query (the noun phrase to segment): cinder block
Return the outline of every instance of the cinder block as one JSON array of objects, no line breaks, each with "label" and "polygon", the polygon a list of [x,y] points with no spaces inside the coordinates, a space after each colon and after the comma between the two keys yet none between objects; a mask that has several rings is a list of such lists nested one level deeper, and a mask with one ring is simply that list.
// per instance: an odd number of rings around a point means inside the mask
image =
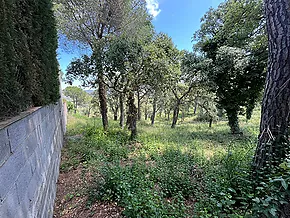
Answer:
[{"label": "cinder block", "polygon": [[27,159],[29,159],[31,155],[32,155],[39,143],[38,141],[37,134],[37,130],[35,129],[34,131],[30,133],[30,134],[26,139],[24,142],[23,147],[24,145],[25,154]]},{"label": "cinder block", "polygon": [[28,213],[29,217],[37,217],[33,215],[36,214],[37,208],[37,201],[38,197],[41,193],[41,191],[43,184],[42,177],[36,174],[34,174],[29,184],[27,193],[24,198],[23,200],[24,202],[28,202]]},{"label": "cinder block", "polygon": [[22,201],[20,205],[18,207],[16,215],[17,218],[20,217],[29,217],[28,213],[29,209],[29,202],[26,202]]},{"label": "cinder block", "polygon": [[25,155],[22,147],[18,148],[15,153],[10,156],[10,157],[0,169],[0,200],[5,198],[8,192],[15,182],[17,178],[20,174],[22,167],[25,165],[26,161]]},{"label": "cinder block", "polygon": [[12,124],[13,125],[8,126],[8,134],[10,141],[11,148],[11,152],[14,153],[19,146],[24,143],[25,138],[26,140],[28,129],[27,130],[28,125],[28,121],[27,118],[24,118]]},{"label": "cinder block", "polygon": [[6,160],[10,157],[11,153],[10,144],[8,136],[7,128],[0,130],[0,152],[1,150],[0,155],[0,167],[4,164]]},{"label": "cinder block", "polygon": [[0,217],[3,218],[12,218],[16,217],[17,211],[19,207],[19,203],[16,190],[16,186],[14,185],[11,189],[5,200],[1,203],[0,204]]},{"label": "cinder block", "polygon": [[40,122],[39,119],[39,114],[38,116],[39,112],[37,111],[35,111],[35,112],[31,114],[27,117],[26,116],[27,122],[27,134],[29,134],[34,131],[36,130],[34,129],[36,129],[39,122]]},{"label": "cinder block", "polygon": [[26,194],[27,193],[29,184],[32,178],[32,173],[31,168],[29,160],[22,169],[20,174],[18,178],[17,177],[16,186],[17,193],[19,200],[19,202],[22,204],[24,197]]},{"label": "cinder block", "polygon": [[[59,175],[60,155],[63,139],[62,114],[60,104],[43,107],[33,114],[13,124],[7,128],[6,135],[2,136],[0,131],[0,148],[8,141],[9,152],[13,152],[0,169],[0,203],[0,217],[16,217],[52,217],[54,202],[56,194],[56,183]],[[13,205],[13,210],[8,207],[8,202],[13,202],[13,195],[17,203],[9,203],[9,205]],[[6,155],[1,153],[0,158],[0,165],[2,157]],[[14,194],[10,196],[11,190],[14,190]],[[9,140],[11,140],[11,149],[9,146]]]}]

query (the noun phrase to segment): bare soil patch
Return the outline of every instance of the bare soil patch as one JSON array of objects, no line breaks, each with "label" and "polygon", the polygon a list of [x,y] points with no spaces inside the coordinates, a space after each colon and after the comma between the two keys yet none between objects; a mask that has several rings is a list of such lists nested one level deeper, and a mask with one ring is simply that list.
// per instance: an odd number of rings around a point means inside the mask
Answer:
[{"label": "bare soil patch", "polygon": [[[90,171],[84,167],[80,164],[76,169],[71,169],[65,172],[60,172],[60,173],[57,185],[57,192],[54,211],[54,218],[112,218],[117,218],[122,217],[121,214],[123,209],[112,203],[97,202],[89,207],[87,205],[87,187],[90,182],[92,177]],[[63,160],[67,158],[65,154],[62,158]]]}]

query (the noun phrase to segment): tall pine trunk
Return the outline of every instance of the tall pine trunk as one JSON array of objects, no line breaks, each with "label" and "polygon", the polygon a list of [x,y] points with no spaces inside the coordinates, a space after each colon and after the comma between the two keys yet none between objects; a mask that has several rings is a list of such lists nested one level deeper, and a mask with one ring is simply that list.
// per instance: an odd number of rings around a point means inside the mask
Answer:
[{"label": "tall pine trunk", "polygon": [[[265,8],[267,24],[269,55],[266,84],[262,106],[262,111],[261,118],[259,139],[255,155],[254,164],[255,171],[265,166],[267,161],[270,161],[273,156],[277,158],[285,158],[286,151],[286,147],[281,147],[281,142],[288,137],[290,113],[290,4],[289,0],[265,0]],[[269,141],[272,146],[267,146]]]}]

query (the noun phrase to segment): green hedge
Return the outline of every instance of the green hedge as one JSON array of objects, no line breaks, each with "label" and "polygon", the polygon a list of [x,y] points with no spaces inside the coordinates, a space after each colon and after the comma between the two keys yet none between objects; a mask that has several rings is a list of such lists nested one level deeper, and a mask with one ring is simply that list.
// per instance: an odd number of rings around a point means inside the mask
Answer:
[{"label": "green hedge", "polygon": [[0,96],[0,118],[14,115],[32,106],[41,106],[57,101],[59,97],[59,71],[56,51],[57,47],[57,35],[55,19],[53,13],[51,0],[4,0],[0,2]]}]

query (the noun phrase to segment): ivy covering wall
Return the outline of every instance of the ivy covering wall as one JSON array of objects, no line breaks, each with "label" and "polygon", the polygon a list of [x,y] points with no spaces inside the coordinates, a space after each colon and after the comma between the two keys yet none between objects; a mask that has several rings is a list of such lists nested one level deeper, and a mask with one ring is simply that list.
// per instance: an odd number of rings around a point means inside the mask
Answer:
[{"label": "ivy covering wall", "polygon": [[0,119],[4,117],[15,115],[21,111],[33,106],[41,106],[56,102],[59,97],[59,75],[58,62],[56,57],[57,41],[57,37],[56,24],[52,9],[52,4],[51,0],[0,0]]}]

